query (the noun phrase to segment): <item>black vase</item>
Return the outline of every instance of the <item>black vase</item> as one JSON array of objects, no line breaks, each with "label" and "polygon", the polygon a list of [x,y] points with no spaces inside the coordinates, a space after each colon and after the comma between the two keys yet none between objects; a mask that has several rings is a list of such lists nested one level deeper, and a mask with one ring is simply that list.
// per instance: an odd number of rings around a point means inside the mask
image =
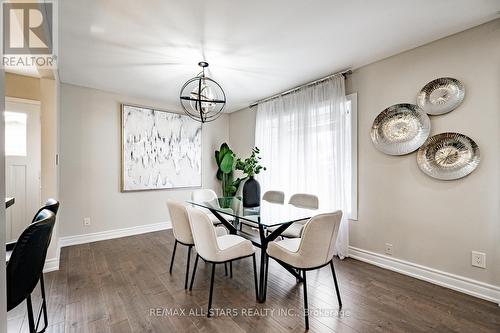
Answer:
[{"label": "black vase", "polygon": [[255,180],[253,176],[250,176],[245,182],[243,188],[243,206],[251,208],[260,206],[260,196],[261,192],[260,185],[256,179]]}]

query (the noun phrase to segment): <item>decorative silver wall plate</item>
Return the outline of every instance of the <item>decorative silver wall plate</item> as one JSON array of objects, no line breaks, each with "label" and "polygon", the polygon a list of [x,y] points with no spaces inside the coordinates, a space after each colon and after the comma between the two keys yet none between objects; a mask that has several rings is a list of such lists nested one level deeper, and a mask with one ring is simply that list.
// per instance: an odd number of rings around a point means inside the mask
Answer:
[{"label": "decorative silver wall plate", "polygon": [[430,137],[422,147],[418,150],[417,157],[417,162],[420,169],[425,173],[431,177],[443,180],[452,180],[462,178],[469,174],[478,166],[480,159],[480,150],[476,143],[471,139],[463,134],[455,133],[441,133]]},{"label": "decorative silver wall plate", "polygon": [[413,104],[396,104],[385,109],[375,119],[371,129],[371,138],[376,148],[385,153],[391,155],[404,155],[412,152],[416,150],[425,142],[429,135],[430,131],[430,120],[426,113],[422,111],[419,107]]},{"label": "decorative silver wall plate", "polygon": [[439,78],[432,81],[427,84],[422,88],[417,97],[417,105],[425,112],[430,115],[439,115],[447,113],[458,107],[464,99],[465,91],[463,84],[459,80],[452,78],[445,77],[443,78]]}]

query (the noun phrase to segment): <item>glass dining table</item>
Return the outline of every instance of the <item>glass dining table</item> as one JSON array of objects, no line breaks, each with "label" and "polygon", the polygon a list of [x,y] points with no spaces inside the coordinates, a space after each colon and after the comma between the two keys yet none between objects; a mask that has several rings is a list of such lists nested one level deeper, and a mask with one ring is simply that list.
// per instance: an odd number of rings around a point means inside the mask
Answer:
[{"label": "glass dining table", "polygon": [[[266,253],[268,244],[273,241],[291,225],[295,222],[306,220],[321,212],[314,209],[301,208],[287,203],[283,204],[261,201],[260,206],[250,208],[244,207],[241,197],[223,197],[208,201],[201,202],[193,201],[188,201],[189,204],[209,210],[228,229],[231,234],[235,234],[243,237],[251,241],[253,245],[261,249],[258,291],[258,301],[262,303],[266,300],[267,280],[268,263],[269,259]],[[282,263],[277,262],[282,266],[299,281],[303,281],[301,275],[294,269]],[[255,230],[254,232],[243,230],[243,225],[249,226]]]}]

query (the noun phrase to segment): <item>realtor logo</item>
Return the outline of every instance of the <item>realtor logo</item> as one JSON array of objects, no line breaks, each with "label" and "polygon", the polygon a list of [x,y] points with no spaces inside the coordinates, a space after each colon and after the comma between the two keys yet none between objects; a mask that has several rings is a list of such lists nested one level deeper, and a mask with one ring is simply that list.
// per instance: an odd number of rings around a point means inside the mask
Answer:
[{"label": "realtor logo", "polygon": [[49,2],[40,3],[36,2],[4,2],[2,7],[3,13],[3,67],[37,66],[39,68],[55,68],[54,35],[55,31],[54,22],[53,3]]}]

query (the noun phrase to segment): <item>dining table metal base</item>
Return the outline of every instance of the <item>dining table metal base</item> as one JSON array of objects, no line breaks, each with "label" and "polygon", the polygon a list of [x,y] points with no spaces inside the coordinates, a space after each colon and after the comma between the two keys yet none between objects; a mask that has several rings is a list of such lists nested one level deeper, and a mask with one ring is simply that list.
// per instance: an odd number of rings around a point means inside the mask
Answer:
[{"label": "dining table metal base", "polygon": [[[230,234],[239,235],[250,240],[254,246],[258,247],[261,251],[260,260],[259,276],[258,291],[258,295],[257,299],[259,303],[263,303],[266,301],[267,291],[267,283],[268,273],[269,257],[266,252],[269,243],[273,241],[283,233],[294,222],[285,223],[280,225],[272,232],[266,236],[265,226],[260,223],[256,223],[258,227],[259,235],[258,237],[252,237],[247,233],[242,231],[240,227],[241,221],[237,219],[232,220],[232,223],[225,218],[216,210],[207,207],[220,221],[228,230]],[[298,282],[303,282],[303,278],[298,271],[281,262],[277,262],[296,278]]]}]

